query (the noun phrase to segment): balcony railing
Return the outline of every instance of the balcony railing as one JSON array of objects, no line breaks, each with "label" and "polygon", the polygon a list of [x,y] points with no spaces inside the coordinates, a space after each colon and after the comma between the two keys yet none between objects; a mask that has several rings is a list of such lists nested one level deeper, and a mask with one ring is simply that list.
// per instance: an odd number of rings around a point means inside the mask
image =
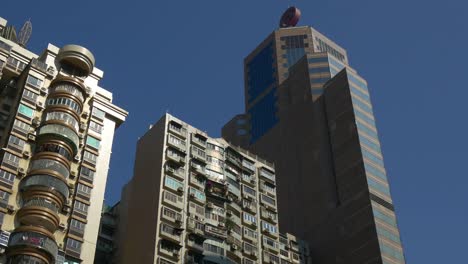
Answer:
[{"label": "balcony railing", "polygon": [[275,180],[275,176],[274,174],[263,169],[260,169],[260,176],[261,176],[274,182]]},{"label": "balcony railing", "polygon": [[33,58],[31,61],[31,65],[36,68],[45,73],[46,73],[47,69],[47,64],[44,62],[37,60],[39,59]]},{"label": "balcony railing", "polygon": [[184,138],[186,138],[187,134],[187,129],[182,127],[178,127],[170,123],[169,122],[168,128],[169,126],[169,131],[175,133],[175,134],[180,136]]},{"label": "balcony railing", "polygon": [[12,46],[11,46],[7,44],[2,41],[0,41],[0,49],[2,49],[7,52],[9,52],[7,53],[11,52]]}]

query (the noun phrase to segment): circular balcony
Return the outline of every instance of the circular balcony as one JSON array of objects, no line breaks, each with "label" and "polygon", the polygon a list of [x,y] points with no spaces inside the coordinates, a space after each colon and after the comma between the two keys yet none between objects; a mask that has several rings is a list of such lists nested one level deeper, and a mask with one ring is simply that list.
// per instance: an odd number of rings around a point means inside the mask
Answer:
[{"label": "circular balcony", "polygon": [[62,47],[59,51],[57,58],[63,66],[66,65],[75,68],[81,72],[80,76],[85,76],[89,75],[92,71],[95,63],[95,59],[92,53],[87,49],[81,46],[77,45],[67,45]]},{"label": "circular balcony", "polygon": [[56,203],[43,197],[37,196],[29,199],[25,201],[23,205],[17,214],[18,220],[24,225],[41,226],[51,232],[55,232],[60,224],[60,220],[58,215],[59,207]]},{"label": "circular balcony", "polygon": [[13,256],[10,258],[10,262],[8,263],[17,264],[27,263],[42,264],[48,264],[48,260],[42,257],[35,254],[30,255],[29,256],[30,252],[24,252],[24,254],[21,254]]},{"label": "circular balcony", "polygon": [[53,108],[51,109],[60,108],[67,109],[71,110],[79,116],[81,113],[83,105],[82,104],[77,98],[72,98],[71,96],[67,95],[53,95],[59,97],[53,97],[49,96],[46,102],[46,106],[48,109]]},{"label": "circular balcony", "polygon": [[15,229],[15,230],[10,236],[8,244],[9,254],[10,258],[17,258],[18,255],[22,255],[33,256],[42,260],[46,263],[54,263],[56,257],[58,252],[58,247],[54,239],[52,234],[46,230],[39,227],[23,226]]},{"label": "circular balcony", "polygon": [[50,86],[50,95],[59,94],[68,94],[73,96],[77,98],[82,102],[84,102],[84,99],[83,92],[86,92],[86,88],[83,82],[78,80],[74,78],[62,76],[53,80]]},{"label": "circular balcony", "polygon": [[73,158],[72,153],[73,152],[70,146],[66,143],[62,141],[58,140],[47,139],[47,141],[38,140],[35,150],[34,158],[44,157],[46,158],[57,159],[62,160],[64,164],[68,167],[70,166],[70,162]]},{"label": "circular balcony", "polygon": [[66,179],[68,178],[70,173],[69,168],[64,165],[60,162],[56,160],[45,158],[41,158],[39,159],[35,159],[31,161],[29,170],[29,174],[51,174]]},{"label": "circular balcony", "polygon": [[55,123],[63,124],[71,128],[77,133],[79,132],[79,122],[76,117],[75,113],[72,114],[67,111],[68,112],[62,111],[48,111],[46,114],[45,122],[46,124]]},{"label": "circular balcony", "polygon": [[56,124],[46,124],[39,129],[38,133],[38,137],[49,137],[58,138],[63,140],[69,144],[73,151],[73,155],[76,155],[77,153],[78,148],[79,144],[79,138],[76,132],[75,132],[70,128],[62,125]]},{"label": "circular balcony", "polygon": [[69,195],[69,189],[66,183],[62,180],[56,177],[49,175],[31,175],[23,179],[20,183],[20,190],[24,192],[28,192],[38,190],[45,190],[50,192],[57,193],[62,205]]}]

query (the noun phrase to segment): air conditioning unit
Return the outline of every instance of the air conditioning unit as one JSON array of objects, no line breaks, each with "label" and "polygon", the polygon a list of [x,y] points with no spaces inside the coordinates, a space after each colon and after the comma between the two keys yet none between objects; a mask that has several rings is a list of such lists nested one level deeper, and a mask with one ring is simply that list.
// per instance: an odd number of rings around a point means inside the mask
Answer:
[{"label": "air conditioning unit", "polygon": [[59,225],[59,229],[62,230],[64,230],[66,228],[65,224],[61,223]]},{"label": "air conditioning unit", "polygon": [[226,213],[227,216],[231,216],[232,215],[232,211],[231,210],[227,210]]},{"label": "air conditioning unit", "polygon": [[72,179],[76,177],[77,176],[77,172],[75,171],[71,171],[70,174],[70,178],[72,178]]},{"label": "air conditioning unit", "polygon": [[252,178],[251,180],[250,178],[250,182],[253,184],[257,183],[256,182],[256,180]]},{"label": "air conditioning unit", "polygon": [[18,174],[21,175],[25,175],[26,172],[24,168],[20,167],[18,167]]},{"label": "air conditioning unit", "polygon": [[80,139],[83,139],[85,136],[85,134],[83,133],[79,133],[78,135]]},{"label": "air conditioning unit", "polygon": [[255,250],[253,253],[252,251],[252,256],[253,256],[257,257],[258,255],[258,254]]},{"label": "air conditioning unit", "polygon": [[178,187],[177,190],[179,192],[183,192],[183,187]]},{"label": "air conditioning unit", "polygon": [[7,205],[7,210],[9,214],[13,214],[15,211],[14,206],[10,205]]},{"label": "air conditioning unit", "polygon": [[70,213],[71,209],[71,208],[66,206],[64,207],[63,207],[62,211],[66,213]]},{"label": "air conditioning unit", "polygon": [[44,109],[44,103],[40,101],[38,101],[37,103],[36,101],[36,106],[40,109]]},{"label": "air conditioning unit", "polygon": [[73,183],[72,182],[69,186],[69,188],[73,191],[75,188],[75,184]]},{"label": "air conditioning unit", "polygon": [[76,155],[75,157],[74,155],[74,159],[76,162],[80,162],[81,160],[81,159],[80,155]]},{"label": "air conditioning unit", "polygon": [[90,113],[86,111],[82,113],[82,117],[87,118],[88,118],[89,114]]},{"label": "air conditioning unit", "polygon": [[40,89],[40,93],[43,95],[47,94],[48,93],[48,89],[44,87],[41,87]]},{"label": "air conditioning unit", "polygon": [[238,248],[239,247],[235,244],[234,244],[230,247],[234,250],[237,250]]},{"label": "air conditioning unit", "polygon": [[85,122],[80,122],[80,130],[83,131],[85,130],[87,126]]},{"label": "air conditioning unit", "polygon": [[33,141],[37,140],[36,139],[36,137],[35,133],[29,133],[28,136],[28,140]]},{"label": "air conditioning unit", "polygon": [[29,151],[23,151],[23,157],[28,158],[30,158],[31,155]]},{"label": "air conditioning unit", "polygon": [[207,208],[213,209],[214,207],[213,203],[212,202],[208,202],[207,204]]},{"label": "air conditioning unit", "polygon": [[195,198],[195,194],[194,193],[190,193],[190,197],[193,198]]},{"label": "air conditioning unit", "polygon": [[225,224],[223,222],[219,222],[218,225],[220,227],[225,227]]},{"label": "air conditioning unit", "polygon": [[36,127],[40,125],[40,119],[37,117],[35,117],[32,121],[32,125]]}]

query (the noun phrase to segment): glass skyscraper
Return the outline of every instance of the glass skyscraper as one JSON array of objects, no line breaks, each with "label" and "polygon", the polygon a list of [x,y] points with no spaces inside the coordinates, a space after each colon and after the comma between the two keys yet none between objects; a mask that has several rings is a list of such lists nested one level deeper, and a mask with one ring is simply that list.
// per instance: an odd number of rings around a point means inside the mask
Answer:
[{"label": "glass skyscraper", "polygon": [[379,141],[367,82],[351,67],[345,50],[311,27],[291,27],[278,29],[268,36],[244,61],[245,91],[245,113],[236,116],[223,127],[223,137],[232,143],[239,145],[275,163],[278,184],[280,221],[285,231],[294,233],[306,239],[310,244],[314,263],[405,263],[400,237]]}]

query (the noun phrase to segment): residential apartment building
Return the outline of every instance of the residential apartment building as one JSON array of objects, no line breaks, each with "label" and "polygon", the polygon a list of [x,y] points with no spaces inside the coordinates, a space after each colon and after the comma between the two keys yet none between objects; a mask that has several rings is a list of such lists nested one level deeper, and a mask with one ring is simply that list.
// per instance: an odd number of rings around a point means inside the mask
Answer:
[{"label": "residential apartment building", "polygon": [[116,257],[115,253],[116,249],[117,231],[118,226],[119,216],[120,203],[119,202],[112,206],[103,205],[98,238],[96,246],[96,252],[94,260],[94,264],[106,264],[115,263],[114,257]]},{"label": "residential apartment building", "polygon": [[297,235],[309,242],[313,263],[393,263],[405,263],[396,217],[380,146],[367,82],[350,66],[347,51],[310,26],[281,28],[272,33],[244,59],[245,97],[245,113],[236,116],[223,127],[222,136],[229,142],[247,149],[275,163],[279,214],[282,230]]},{"label": "residential apartment building", "polygon": [[291,236],[282,237],[279,232],[275,172],[273,164],[258,158],[254,155],[231,145],[222,139],[211,138],[204,132],[168,114],[166,114],[138,140],[133,178],[124,189],[121,204],[120,213],[124,218],[119,227],[118,263],[157,263],[161,264],[180,263],[309,263],[307,246]]},{"label": "residential apartment building", "polygon": [[35,54],[16,42],[13,33],[4,34],[6,29],[15,30],[6,25],[6,20],[0,18],[0,31],[4,37],[0,37],[0,146],[0,222],[1,226],[0,241],[0,263],[32,263],[39,264],[62,263],[93,263],[114,133],[115,129],[126,119],[127,112],[112,103],[112,93],[100,87],[98,83],[103,76],[103,72],[95,67],[95,60],[93,54],[85,48],[77,45],[67,45],[59,48],[51,44],[39,55]]}]

